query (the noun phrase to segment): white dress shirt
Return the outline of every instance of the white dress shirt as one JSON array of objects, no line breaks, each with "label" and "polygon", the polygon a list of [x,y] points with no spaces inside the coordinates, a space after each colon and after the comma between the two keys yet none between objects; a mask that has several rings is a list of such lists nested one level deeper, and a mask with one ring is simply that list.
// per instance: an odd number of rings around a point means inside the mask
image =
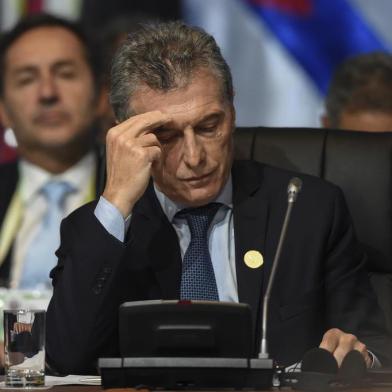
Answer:
[{"label": "white dress shirt", "polygon": [[46,171],[39,167],[23,160],[19,161],[19,188],[21,200],[23,206],[21,224],[16,236],[12,257],[12,262],[10,280],[10,287],[14,289],[18,287],[23,266],[23,262],[26,252],[35,236],[39,227],[39,224],[45,214],[47,206],[45,196],[39,192],[45,183],[51,180],[56,180],[68,182],[75,190],[66,197],[64,205],[64,217],[88,201],[95,180],[96,160],[95,155],[91,152],[85,156],[76,164],[61,174],[55,175]]},{"label": "white dress shirt", "polygon": [[[209,249],[213,266],[220,301],[238,302],[238,296],[237,281],[235,265],[235,251],[233,217],[232,192],[232,183],[231,176],[218,196],[214,201],[224,205],[219,209],[212,222],[208,233],[209,243]],[[130,216],[125,221],[118,209],[105,199],[102,196],[95,210],[96,217],[109,233],[119,240],[123,242],[132,217]],[[174,215],[184,207],[176,203],[171,200],[154,186],[155,192],[164,212],[168,219],[172,224],[177,234],[181,251],[182,259],[189,245],[191,238],[190,231],[185,219],[179,219]]]}]

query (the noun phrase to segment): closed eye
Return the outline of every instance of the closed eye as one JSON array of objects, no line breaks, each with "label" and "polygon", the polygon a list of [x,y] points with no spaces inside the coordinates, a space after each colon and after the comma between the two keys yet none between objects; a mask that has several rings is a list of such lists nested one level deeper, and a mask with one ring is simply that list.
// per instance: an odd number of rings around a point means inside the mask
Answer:
[{"label": "closed eye", "polygon": [[16,85],[21,87],[29,84],[33,82],[34,81],[34,77],[32,76],[25,76],[18,78],[16,81]]},{"label": "closed eye", "polygon": [[18,86],[22,87],[29,84],[34,82],[37,78],[37,72],[34,72],[36,71],[30,69],[26,69],[26,70],[19,71],[15,73],[14,82],[15,80],[15,85]]},{"label": "closed eye", "polygon": [[214,126],[210,126],[198,127],[196,128],[197,132],[208,133],[215,132],[215,131],[217,127],[215,124]]},{"label": "closed eye", "polygon": [[214,122],[209,121],[208,123],[204,123],[197,125],[195,129],[196,133],[208,135],[213,134],[217,131],[219,123],[219,121],[217,120],[212,121]]},{"label": "closed eye", "polygon": [[155,133],[158,139],[161,143],[167,143],[175,139],[179,134],[177,131],[169,129],[162,128],[158,128],[154,133]]},{"label": "closed eye", "polygon": [[76,77],[77,76],[77,72],[74,66],[66,65],[65,66],[59,67],[56,70],[57,75],[62,78],[65,79],[72,79]]}]

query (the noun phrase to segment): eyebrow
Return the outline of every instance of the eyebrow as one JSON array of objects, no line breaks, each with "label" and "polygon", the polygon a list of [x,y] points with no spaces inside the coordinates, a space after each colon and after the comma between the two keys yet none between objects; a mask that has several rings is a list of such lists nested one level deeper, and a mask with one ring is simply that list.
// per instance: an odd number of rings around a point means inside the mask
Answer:
[{"label": "eyebrow", "polygon": [[[32,73],[36,72],[39,68],[39,66],[37,65],[23,65],[18,67],[11,71],[11,74],[17,76],[20,74],[27,73]],[[53,63],[50,67],[50,68],[55,70],[66,66],[71,66],[75,67],[76,65],[75,61],[73,60],[60,60]]]},{"label": "eyebrow", "polygon": [[[210,113],[198,120],[194,123],[194,126],[198,126],[209,121],[214,121],[215,119],[219,121],[222,117],[224,115],[224,111],[215,111],[217,112]],[[176,127],[172,125],[174,124],[171,122],[169,123],[160,127],[155,130],[158,132],[168,132],[176,130]]]},{"label": "eyebrow", "polygon": [[216,112],[215,112],[208,114],[203,118],[201,120],[197,121],[197,124],[200,124],[205,122],[212,121],[216,119],[218,120],[223,116],[224,112],[222,111],[218,111]]}]

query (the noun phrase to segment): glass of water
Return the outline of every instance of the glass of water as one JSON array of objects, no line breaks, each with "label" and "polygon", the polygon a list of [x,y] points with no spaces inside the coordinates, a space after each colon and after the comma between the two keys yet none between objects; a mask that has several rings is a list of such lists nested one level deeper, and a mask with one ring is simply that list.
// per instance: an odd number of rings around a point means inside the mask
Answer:
[{"label": "glass of water", "polygon": [[44,386],[45,382],[45,310],[34,310],[18,309],[16,310],[4,310],[4,339],[5,361],[5,385],[11,387],[28,388]]}]

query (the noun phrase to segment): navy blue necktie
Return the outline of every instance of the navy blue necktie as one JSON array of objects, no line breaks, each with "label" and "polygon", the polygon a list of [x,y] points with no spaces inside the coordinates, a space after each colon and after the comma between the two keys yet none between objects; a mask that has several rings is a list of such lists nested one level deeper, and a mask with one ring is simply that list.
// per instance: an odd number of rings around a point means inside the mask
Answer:
[{"label": "navy blue necktie", "polygon": [[177,217],[186,219],[191,233],[191,241],[185,253],[182,265],[181,290],[180,295],[181,299],[218,301],[219,297],[213,268],[208,246],[208,229],[216,213],[222,204],[219,203],[211,203],[202,207],[185,209],[177,213]]}]

